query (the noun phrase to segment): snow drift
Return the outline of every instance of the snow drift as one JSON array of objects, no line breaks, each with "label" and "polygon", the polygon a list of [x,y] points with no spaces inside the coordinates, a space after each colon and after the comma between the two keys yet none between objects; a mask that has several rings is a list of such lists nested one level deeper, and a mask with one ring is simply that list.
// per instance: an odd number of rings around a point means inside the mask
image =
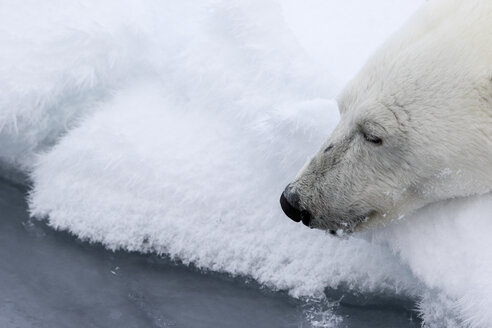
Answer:
[{"label": "snow drift", "polygon": [[[486,327],[492,324],[491,242],[486,233],[492,228],[490,196],[437,204],[381,230],[344,239],[334,238],[321,231],[309,230],[285,219],[277,203],[280,192],[307,158],[319,147],[339,119],[334,97],[342,84],[372,49],[355,56],[338,55],[338,62],[322,61],[323,53],[342,50],[323,35],[326,28],[343,40],[348,27],[365,44],[378,45],[417,5],[409,1],[401,1],[408,11],[382,0],[365,6],[355,1],[342,5],[356,16],[344,26],[340,19],[324,24],[322,30],[313,30],[307,9],[288,1],[282,4],[266,1],[147,1],[138,2],[73,2],[50,1],[46,3],[5,1],[0,4],[0,87],[0,163],[29,172],[33,187],[29,197],[31,215],[47,219],[50,226],[70,231],[85,240],[102,243],[109,248],[161,253],[205,269],[252,277],[273,289],[288,290],[292,296],[322,297],[325,288],[345,287],[355,292],[400,295],[417,299],[425,322],[432,327],[463,325]],[[341,6],[311,1],[313,18]],[[359,17],[373,17],[370,31],[365,24],[354,27]],[[319,47],[316,42],[332,44]]]}]

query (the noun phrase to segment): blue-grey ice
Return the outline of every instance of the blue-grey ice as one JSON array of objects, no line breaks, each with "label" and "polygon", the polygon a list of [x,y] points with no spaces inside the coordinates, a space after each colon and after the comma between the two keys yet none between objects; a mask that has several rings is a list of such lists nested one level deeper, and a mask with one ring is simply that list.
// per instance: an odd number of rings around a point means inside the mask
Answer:
[{"label": "blue-grey ice", "polygon": [[[234,1],[71,1],[51,0],[40,3],[33,1],[1,1],[0,8],[0,166],[2,175],[16,181],[27,173],[29,187],[28,210],[33,219],[44,219],[51,228],[67,231],[85,241],[101,243],[106,249],[162,255],[206,271],[250,279],[272,291],[282,291],[297,299],[326,299],[325,290],[343,289],[354,294],[412,299],[428,327],[456,327],[473,317],[491,323],[492,281],[491,196],[437,204],[377,231],[346,238],[335,238],[323,232],[300,227],[284,217],[278,205],[279,192],[337,124],[338,114],[335,98],[342,85],[355,73],[368,55],[417,8],[421,1],[338,1],[278,2],[266,0]],[[108,262],[108,277],[118,276],[119,261]],[[151,300],[148,311],[159,312]],[[5,256],[21,257],[12,249]],[[319,325],[333,325],[333,318]],[[33,227],[32,233],[47,231]],[[64,271],[69,262],[60,262]]]}]

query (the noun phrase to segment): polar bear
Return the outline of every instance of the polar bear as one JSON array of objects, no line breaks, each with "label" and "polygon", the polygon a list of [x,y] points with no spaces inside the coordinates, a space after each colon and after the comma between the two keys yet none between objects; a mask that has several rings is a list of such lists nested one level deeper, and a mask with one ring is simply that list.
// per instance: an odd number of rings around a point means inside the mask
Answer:
[{"label": "polar bear", "polygon": [[492,0],[431,0],[424,4],[405,26],[401,29],[374,54],[337,99],[342,119],[321,149],[302,169],[281,195],[281,206],[289,217],[312,227],[340,233],[357,231],[397,217],[430,203],[444,199],[488,192],[492,189]]}]

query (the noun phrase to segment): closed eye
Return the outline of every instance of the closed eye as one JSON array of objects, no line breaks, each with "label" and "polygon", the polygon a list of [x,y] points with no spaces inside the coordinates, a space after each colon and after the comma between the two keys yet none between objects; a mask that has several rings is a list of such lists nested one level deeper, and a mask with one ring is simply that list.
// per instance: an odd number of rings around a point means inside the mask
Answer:
[{"label": "closed eye", "polygon": [[324,151],[325,153],[330,151],[333,147],[333,145],[329,145]]},{"label": "closed eye", "polygon": [[364,133],[363,132],[364,139],[367,141],[379,146],[380,145],[382,145],[383,141],[381,138],[371,135]]}]

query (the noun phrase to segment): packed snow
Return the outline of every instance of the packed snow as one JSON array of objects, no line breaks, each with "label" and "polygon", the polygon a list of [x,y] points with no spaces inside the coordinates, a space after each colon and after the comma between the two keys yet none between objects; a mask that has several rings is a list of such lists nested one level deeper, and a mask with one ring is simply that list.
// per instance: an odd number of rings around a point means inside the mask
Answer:
[{"label": "packed snow", "polygon": [[15,169],[28,173],[32,184],[29,201],[32,216],[45,219],[54,228],[67,230],[85,240],[103,243],[107,248],[160,253],[204,269],[251,277],[274,290],[286,290],[294,297],[323,298],[325,288],[346,288],[356,293],[378,293],[414,298],[428,327],[488,327],[492,325],[492,239],[487,237],[492,229],[492,199],[490,195],[435,204],[383,228],[343,239],[293,223],[283,215],[277,202],[281,192],[309,156],[315,152],[339,120],[335,98],[341,87],[360,68],[367,56],[416,10],[421,1],[328,1],[310,0],[306,2],[254,0],[242,1],[86,1],[70,2],[50,0],[40,4],[35,1],[0,1],[0,164],[5,172]]}]

